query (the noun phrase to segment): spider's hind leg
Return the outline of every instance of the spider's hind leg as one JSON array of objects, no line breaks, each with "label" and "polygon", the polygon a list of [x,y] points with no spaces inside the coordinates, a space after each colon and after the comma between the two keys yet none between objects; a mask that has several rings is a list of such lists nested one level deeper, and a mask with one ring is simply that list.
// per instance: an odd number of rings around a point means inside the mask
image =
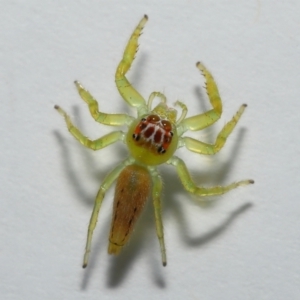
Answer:
[{"label": "spider's hind leg", "polygon": [[173,156],[167,163],[172,165],[176,167],[176,170],[183,185],[186,190],[192,194],[196,195],[197,196],[209,196],[220,195],[228,192],[231,190],[241,186],[246,185],[252,184],[255,182],[252,180],[245,180],[237,182],[235,182],[226,186],[217,186],[206,188],[202,187],[198,187],[193,181],[185,164],[181,159],[175,156]]},{"label": "spider's hind leg", "polygon": [[89,256],[91,251],[91,246],[93,234],[95,228],[97,223],[98,217],[102,202],[104,198],[106,192],[110,187],[115,180],[116,180],[123,169],[130,163],[130,159],[127,159],[120,164],[113,170],[107,175],[102,183],[95,200],[94,206],[91,217],[89,225],[85,251],[83,264],[83,268],[86,268],[87,265],[89,260]]},{"label": "spider's hind leg", "polygon": [[157,236],[159,241],[161,251],[162,261],[163,266],[167,265],[166,251],[164,239],[163,225],[162,221],[161,200],[161,195],[163,184],[162,185],[162,180],[156,169],[152,169],[151,172],[152,179],[153,185],[152,195],[154,208],[155,216],[155,220]]}]

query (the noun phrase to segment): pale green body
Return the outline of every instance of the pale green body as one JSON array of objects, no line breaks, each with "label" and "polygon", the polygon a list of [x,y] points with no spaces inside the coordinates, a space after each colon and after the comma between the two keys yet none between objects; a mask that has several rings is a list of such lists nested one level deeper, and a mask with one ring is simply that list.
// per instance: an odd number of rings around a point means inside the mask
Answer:
[{"label": "pale green body", "polygon": [[[131,106],[137,108],[137,119],[126,114],[107,114],[99,111],[97,102],[90,93],[77,82],[75,84],[81,97],[88,105],[92,117],[99,123],[112,126],[128,125],[128,132],[114,131],[96,140],[91,140],[84,136],[72,123],[69,116],[58,106],[54,107],[63,115],[70,133],[83,145],[93,150],[98,150],[116,142],[121,141],[126,144],[130,153],[129,157],[110,172],[105,178],[97,195],[88,230],[88,234],[83,266],[87,266],[90,251],[93,232],[97,222],[98,215],[105,193],[125,167],[132,164],[139,164],[148,169],[152,179],[152,197],[154,205],[156,228],[161,250],[163,265],[166,265],[166,254],[161,213],[161,201],[162,181],[155,166],[166,163],[174,166],[185,189],[194,195],[203,196],[220,195],[240,186],[254,183],[254,180],[246,180],[233,183],[227,186],[218,186],[207,188],[197,186],[193,181],[184,162],[173,154],[177,148],[184,147],[191,151],[206,155],[213,155],[221,149],[243,113],[246,105],[242,105],[232,119],[226,124],[218,135],[214,144],[208,144],[183,135],[187,130],[196,131],[206,128],[216,122],[222,114],[222,104],[216,84],[210,72],[200,63],[195,64],[206,78],[206,88],[212,109],[202,114],[186,118],[187,107],[178,100],[176,104],[182,109],[181,117],[177,119],[177,111],[166,106],[166,96],[158,92],[152,92],[147,103],[128,81],[125,75],[130,68],[137,50],[139,37],[148,17],[144,16],[131,36],[124,52],[123,57],[117,68],[115,79],[116,85],[123,99]],[[152,153],[146,148],[137,146],[131,137],[141,118],[149,113],[157,114],[162,118],[168,119],[173,125],[173,136],[172,141],[166,153],[162,154]],[[161,98],[160,104],[152,110],[151,105],[155,97]]]}]

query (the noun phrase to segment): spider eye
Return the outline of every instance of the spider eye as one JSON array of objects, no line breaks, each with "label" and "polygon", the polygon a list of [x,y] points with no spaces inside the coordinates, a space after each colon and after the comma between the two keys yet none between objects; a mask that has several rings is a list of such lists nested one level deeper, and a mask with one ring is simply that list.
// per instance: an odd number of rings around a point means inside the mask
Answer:
[{"label": "spider eye", "polygon": [[163,126],[166,131],[170,132],[172,128],[172,126],[170,122],[166,120],[162,120],[162,122],[161,122]]},{"label": "spider eye", "polygon": [[162,154],[166,152],[166,150],[161,146],[159,147],[158,147],[157,151]]},{"label": "spider eye", "polygon": [[139,128],[142,130],[146,128],[147,126],[147,124],[145,123],[140,123]]},{"label": "spider eye", "polygon": [[150,115],[147,117],[147,121],[151,123],[156,123],[160,121],[160,117],[156,115]]},{"label": "spider eye", "polygon": [[142,118],[141,121],[144,122],[146,121],[146,118]]},{"label": "spider eye", "polygon": [[137,134],[133,134],[133,136],[132,136],[135,141],[139,141],[140,137],[141,136]]}]

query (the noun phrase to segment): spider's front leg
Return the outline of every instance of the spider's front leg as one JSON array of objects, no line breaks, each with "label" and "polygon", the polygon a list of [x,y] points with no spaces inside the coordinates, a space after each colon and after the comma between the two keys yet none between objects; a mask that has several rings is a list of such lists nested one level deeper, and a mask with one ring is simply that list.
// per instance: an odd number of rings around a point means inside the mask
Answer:
[{"label": "spider's front leg", "polygon": [[134,59],[138,48],[138,39],[141,33],[144,26],[148,19],[146,14],[141,20],[138,25],[135,29],[130,38],[124,52],[123,57],[117,68],[115,76],[115,81],[118,89],[120,93],[123,98],[129,105],[141,110],[146,110],[146,103],[142,96],[138,93],[127,79],[125,75],[129,70]]},{"label": "spider's front leg", "polygon": [[102,124],[113,126],[115,126],[130,125],[134,118],[126,114],[110,114],[104,113],[99,111],[98,104],[94,97],[90,94],[90,92],[83,87],[78,81],[74,81],[75,84],[79,94],[81,97],[88,105],[90,113],[94,120]]},{"label": "spider's front leg", "polygon": [[69,131],[81,144],[90,149],[94,150],[98,150],[118,141],[124,141],[125,137],[125,134],[121,131],[115,131],[108,134],[100,138],[95,140],[91,140],[82,134],[78,128],[74,126],[70,118],[67,114],[63,109],[56,105],[55,104],[55,109],[64,117],[67,127]]},{"label": "spider's front leg", "polygon": [[182,133],[186,132],[187,130],[196,131],[203,129],[211,125],[217,121],[220,117],[222,113],[222,103],[216,83],[213,77],[203,64],[199,62],[197,62],[196,66],[202,73],[206,80],[206,88],[208,97],[213,108],[205,113],[197,115],[184,119],[180,124],[180,133],[182,130]]},{"label": "spider's front leg", "polygon": [[208,188],[200,187],[199,187],[194,183],[184,162],[179,158],[175,156],[173,157],[166,162],[171,165],[175,166],[180,179],[185,189],[192,194],[199,196],[209,196],[220,195],[228,192],[231,190],[236,188],[240,186],[252,184],[255,182],[252,180],[245,180],[237,182],[235,182],[229,185],[225,186],[216,186]]},{"label": "spider's front leg", "polygon": [[220,151],[223,147],[228,137],[231,133],[232,132],[247,106],[246,104],[243,104],[237,112],[229,122],[225,124],[225,125],[222,129],[218,135],[214,144],[210,144],[199,141],[190,137],[184,137],[180,138],[180,146],[184,146],[189,150],[198,153],[206,155],[213,155]]}]

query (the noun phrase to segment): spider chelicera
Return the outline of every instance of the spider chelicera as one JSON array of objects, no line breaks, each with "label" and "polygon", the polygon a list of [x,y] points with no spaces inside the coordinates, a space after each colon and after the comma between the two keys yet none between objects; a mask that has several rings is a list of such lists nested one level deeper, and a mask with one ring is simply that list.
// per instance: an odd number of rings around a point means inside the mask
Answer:
[{"label": "spider chelicera", "polygon": [[[209,196],[223,194],[242,185],[254,184],[254,180],[244,180],[225,186],[217,186],[206,188],[198,186],[193,181],[183,160],[173,155],[177,149],[184,146],[189,150],[203,155],[213,155],[222,149],[228,137],[235,127],[246,107],[246,103],[242,105],[234,116],[223,128],[218,135],[214,144],[210,144],[182,135],[188,130],[197,131],[205,128],[213,124],[222,116],[222,105],[217,86],[212,76],[202,63],[198,62],[196,65],[206,79],[206,88],[212,109],[204,113],[186,118],[187,108],[185,104],[179,101],[175,102],[183,111],[178,119],[176,110],[166,105],[166,97],[160,92],[151,93],[148,102],[136,91],[125,76],[131,66],[138,48],[138,39],[144,26],[148,19],[146,14],[141,20],[133,32],[124,51],[123,57],[117,68],[115,76],[116,85],[123,99],[131,106],[137,109],[137,118],[124,114],[107,114],[99,111],[97,102],[93,97],[78,81],[74,82],[82,99],[87,103],[90,112],[95,121],[106,125],[115,126],[127,125],[128,129],[127,133],[119,130],[110,133],[96,140],[91,140],[82,134],[78,128],[74,126],[70,118],[63,109],[56,105],[55,109],[63,116],[70,132],[82,145],[93,150],[99,150],[116,142],[120,141],[127,145],[129,157],[119,164],[105,177],[97,194],[89,225],[83,267],[87,266],[91,249],[92,238],[101,205],[106,192],[117,179],[115,193],[113,215],[109,239],[108,254],[118,254],[129,239],[135,224],[148,198],[152,195],[155,215],[156,230],[160,245],[163,267],[167,264],[166,253],[161,212],[161,204],[162,180],[156,167],[164,163],[174,166],[184,187],[189,193],[199,196]],[[152,109],[152,103],[155,98],[160,98],[160,103]]]}]

